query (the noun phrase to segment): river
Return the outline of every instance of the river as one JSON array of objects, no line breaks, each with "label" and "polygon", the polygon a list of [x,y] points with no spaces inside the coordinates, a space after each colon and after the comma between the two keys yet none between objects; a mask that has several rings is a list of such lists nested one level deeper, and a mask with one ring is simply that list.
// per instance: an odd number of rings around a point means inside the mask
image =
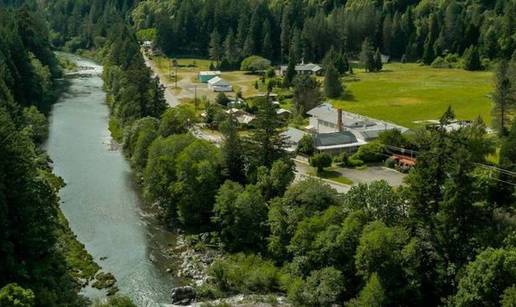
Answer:
[{"label": "river", "polygon": [[[159,306],[170,301],[170,290],[174,287],[175,281],[172,275],[166,272],[172,262],[169,256],[163,252],[167,246],[174,244],[174,235],[161,227],[150,210],[144,207],[132,179],[130,166],[122,154],[113,143],[108,130],[109,110],[105,102],[105,94],[102,88],[103,82],[101,78],[102,67],[86,59],[70,55],[80,68],[79,74],[69,77],[70,85],[59,101],[53,105],[50,116],[50,133],[46,148],[54,164],[54,172],[65,180],[66,186],[60,192],[62,210],[75,234],[105,272],[112,272],[115,276],[121,293],[130,297],[139,306]],[[104,296],[102,292],[88,288],[82,291],[88,297],[93,299]]]}]

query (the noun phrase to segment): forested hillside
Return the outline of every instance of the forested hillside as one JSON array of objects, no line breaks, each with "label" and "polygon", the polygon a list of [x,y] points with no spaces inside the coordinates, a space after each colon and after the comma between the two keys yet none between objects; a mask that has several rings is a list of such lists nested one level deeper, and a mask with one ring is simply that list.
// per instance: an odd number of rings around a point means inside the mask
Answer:
[{"label": "forested hillside", "polygon": [[27,10],[9,11],[0,8],[0,207],[0,289],[0,306],[81,306],[85,303],[77,294],[77,286],[70,275],[70,269],[64,257],[63,246],[58,236],[64,226],[59,223],[58,192],[62,185],[62,180],[53,175],[47,156],[37,145],[45,140],[48,132],[46,117],[38,110],[44,110],[47,104],[53,99],[55,87],[54,80],[62,75],[57,60],[50,48],[45,20]]},{"label": "forested hillside", "polygon": [[399,60],[404,56],[411,61],[422,59],[428,65],[435,58],[449,53],[461,55],[471,46],[477,46],[483,58],[510,57],[516,42],[515,32],[516,4],[510,0],[450,0],[444,1],[422,0],[364,0],[310,1],[297,0],[287,1],[193,0],[173,1],[169,0],[151,0],[140,3],[131,15],[137,30],[156,28],[158,45],[166,52],[173,55],[208,55],[208,51],[214,48],[225,48],[225,56],[230,55],[233,49],[241,57],[257,54],[278,61],[286,61],[292,43],[296,42],[302,50],[304,60],[319,62],[332,46],[337,50],[351,55],[359,53],[363,41],[367,38],[383,53]]}]

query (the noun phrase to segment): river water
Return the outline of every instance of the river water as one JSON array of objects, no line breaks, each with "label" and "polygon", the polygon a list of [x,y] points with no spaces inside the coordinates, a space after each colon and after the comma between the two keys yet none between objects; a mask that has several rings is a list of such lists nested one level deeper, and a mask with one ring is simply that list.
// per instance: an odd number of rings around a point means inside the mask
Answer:
[{"label": "river water", "polygon": [[[130,297],[139,306],[159,306],[170,301],[170,291],[175,283],[173,277],[165,271],[172,262],[169,256],[162,252],[168,246],[174,244],[174,236],[159,225],[150,210],[144,207],[131,177],[131,171],[127,161],[113,143],[108,130],[109,111],[105,101],[105,94],[102,88],[103,83],[101,77],[102,67],[84,58],[71,56],[81,69],[77,75],[69,77],[70,85],[59,101],[52,108],[50,119],[50,134],[46,148],[54,164],[54,172],[65,180],[67,186],[60,191],[62,209],[74,232],[103,270],[114,274],[121,293]],[[85,295],[93,299],[104,296],[102,292],[90,288],[83,291]]]}]

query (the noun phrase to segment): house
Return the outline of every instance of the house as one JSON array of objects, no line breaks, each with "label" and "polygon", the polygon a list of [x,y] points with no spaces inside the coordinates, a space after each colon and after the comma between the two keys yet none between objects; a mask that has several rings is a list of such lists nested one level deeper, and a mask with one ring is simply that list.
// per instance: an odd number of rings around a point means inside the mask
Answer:
[{"label": "house", "polygon": [[220,71],[200,71],[198,75],[198,80],[203,83],[208,83],[208,81],[216,77],[219,77],[221,73]]},{"label": "house", "polygon": [[281,135],[285,140],[287,144],[287,146],[286,151],[291,152],[295,152],[297,149],[299,143],[303,137],[307,133],[303,131],[295,128],[289,127],[286,131],[282,132]]},{"label": "house", "polygon": [[361,146],[367,143],[363,140],[358,139],[352,132],[346,131],[341,132],[321,133],[315,134],[315,148],[319,151],[325,152],[331,154],[337,154],[343,152],[347,152],[351,153],[356,151]]},{"label": "house", "polygon": [[231,92],[232,88],[231,84],[227,81],[217,76],[213,78],[208,81],[208,88],[214,91],[215,92]]},{"label": "house", "polygon": [[[316,75],[321,75],[323,71],[323,69],[320,65],[312,63],[308,63],[308,64],[301,63],[301,64],[295,66],[295,70],[297,74]],[[280,74],[285,77],[288,67],[287,65],[284,65],[280,66]]]},{"label": "house", "polygon": [[291,112],[288,110],[281,108],[280,108],[276,110],[276,114],[281,118],[284,119],[288,119],[289,115],[290,117]]},{"label": "house", "polygon": [[310,116],[309,121],[309,125],[304,129],[316,135],[316,149],[332,153],[338,153],[343,151],[350,152],[356,151],[359,147],[369,142],[378,138],[381,133],[388,130],[397,129],[403,133],[409,130],[407,128],[383,121],[340,110],[335,108],[330,103],[324,103],[307,112]]},{"label": "house", "polygon": [[251,114],[244,111],[245,110],[234,108],[232,108],[225,111],[228,114],[232,114],[239,124],[244,125],[252,125],[256,118],[255,116]]},{"label": "house", "polygon": [[409,131],[407,128],[383,121],[336,109],[330,103],[324,103],[307,112],[310,116],[309,121],[309,125],[305,129],[321,133],[327,133],[343,131],[349,131],[355,134],[358,138],[367,141],[375,140],[381,132],[388,130],[397,129],[403,132]]}]

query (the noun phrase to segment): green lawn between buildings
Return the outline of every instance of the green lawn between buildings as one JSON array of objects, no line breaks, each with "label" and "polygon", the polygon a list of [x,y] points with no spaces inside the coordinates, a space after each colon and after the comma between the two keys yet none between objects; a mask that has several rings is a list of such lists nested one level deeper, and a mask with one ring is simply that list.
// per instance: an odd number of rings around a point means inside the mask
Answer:
[{"label": "green lawn between buildings", "polygon": [[356,68],[354,77],[345,77],[346,97],[341,100],[333,100],[334,106],[340,106],[345,110],[396,123],[406,127],[412,128],[418,125],[415,121],[438,119],[445,111],[450,104],[453,108],[458,119],[473,119],[480,115],[489,125],[490,121],[491,101],[489,96],[493,89],[493,74],[489,72],[471,72],[459,69],[436,69],[415,64],[407,64],[393,63],[384,66],[384,71],[377,73],[366,73]]}]

